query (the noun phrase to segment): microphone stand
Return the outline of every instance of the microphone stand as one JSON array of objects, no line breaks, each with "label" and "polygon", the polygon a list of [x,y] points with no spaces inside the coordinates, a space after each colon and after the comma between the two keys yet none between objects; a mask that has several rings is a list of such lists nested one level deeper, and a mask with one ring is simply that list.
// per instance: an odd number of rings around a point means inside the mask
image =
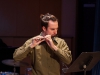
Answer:
[{"label": "microphone stand", "polygon": [[14,65],[14,69],[13,67],[14,73],[14,75],[15,75],[16,71],[15,64]]}]

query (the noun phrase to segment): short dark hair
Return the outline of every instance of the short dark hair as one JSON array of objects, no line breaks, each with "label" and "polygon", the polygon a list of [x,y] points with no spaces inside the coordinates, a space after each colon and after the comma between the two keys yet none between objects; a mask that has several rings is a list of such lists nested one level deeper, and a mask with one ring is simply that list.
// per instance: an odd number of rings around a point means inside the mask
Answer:
[{"label": "short dark hair", "polygon": [[40,15],[41,23],[42,28],[43,26],[47,28],[48,27],[48,23],[50,20],[54,22],[59,20],[53,15],[48,13],[44,15],[42,15],[44,14]]}]

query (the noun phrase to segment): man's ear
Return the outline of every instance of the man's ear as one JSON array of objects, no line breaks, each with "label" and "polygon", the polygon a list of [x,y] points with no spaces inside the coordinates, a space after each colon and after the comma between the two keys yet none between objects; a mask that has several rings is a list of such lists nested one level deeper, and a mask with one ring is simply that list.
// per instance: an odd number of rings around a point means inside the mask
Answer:
[{"label": "man's ear", "polygon": [[43,26],[42,29],[44,31],[46,31],[46,27]]}]

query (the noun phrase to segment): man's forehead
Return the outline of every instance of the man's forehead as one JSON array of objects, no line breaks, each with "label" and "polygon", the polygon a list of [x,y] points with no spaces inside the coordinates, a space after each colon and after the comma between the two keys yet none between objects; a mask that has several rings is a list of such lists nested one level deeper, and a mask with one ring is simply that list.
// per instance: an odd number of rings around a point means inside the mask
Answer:
[{"label": "man's forehead", "polygon": [[53,22],[54,21],[48,23],[48,27],[58,27],[58,22],[57,21]]}]

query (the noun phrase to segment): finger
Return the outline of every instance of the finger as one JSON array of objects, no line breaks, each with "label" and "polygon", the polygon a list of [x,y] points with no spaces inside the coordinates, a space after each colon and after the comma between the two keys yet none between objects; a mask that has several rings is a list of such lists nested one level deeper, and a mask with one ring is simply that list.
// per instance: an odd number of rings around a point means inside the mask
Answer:
[{"label": "finger", "polygon": [[41,41],[39,39],[35,39],[36,43],[37,42]]},{"label": "finger", "polygon": [[42,36],[37,36],[37,38],[45,38]]},{"label": "finger", "polygon": [[39,38],[36,40],[40,41],[44,40],[44,38]]},{"label": "finger", "polygon": [[51,37],[52,36],[49,35],[45,36],[45,39],[51,39]]},{"label": "finger", "polygon": [[35,39],[37,43],[38,42],[41,42],[45,40],[46,39],[37,38],[39,39]]},{"label": "finger", "polygon": [[38,36],[38,37],[35,38],[39,40],[41,40],[39,41],[46,39],[42,36]]},{"label": "finger", "polygon": [[47,35],[44,37],[51,37],[51,35]]}]

